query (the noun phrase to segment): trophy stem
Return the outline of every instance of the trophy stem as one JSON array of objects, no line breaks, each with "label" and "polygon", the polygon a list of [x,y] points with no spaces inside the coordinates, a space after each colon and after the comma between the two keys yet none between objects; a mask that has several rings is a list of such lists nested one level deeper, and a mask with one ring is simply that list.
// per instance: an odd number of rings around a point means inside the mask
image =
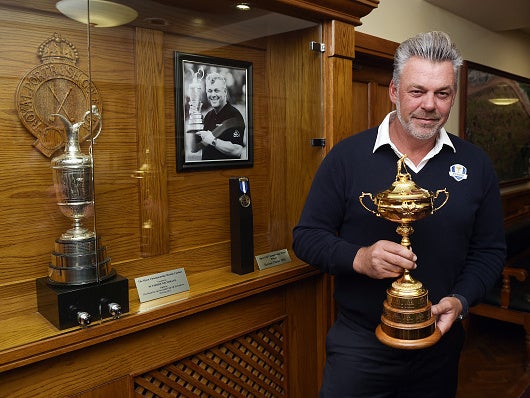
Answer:
[{"label": "trophy stem", "polygon": [[[411,242],[409,236],[415,231],[409,223],[401,223],[396,229],[397,233],[402,236],[401,242],[400,242],[402,246],[406,247],[407,249],[411,250]],[[417,283],[412,277],[408,269],[404,269],[402,277],[396,283],[407,285],[409,286],[414,285]]]},{"label": "trophy stem", "polygon": [[88,230],[82,226],[81,218],[77,217],[73,219],[72,228],[69,229],[61,235],[61,239],[72,240],[70,241],[82,240],[96,237],[95,236],[95,232]]},{"label": "trophy stem", "polygon": [[401,244],[403,246],[409,249],[410,251],[411,247],[411,244],[409,236],[414,232],[414,230],[410,224],[411,223],[402,223],[396,228],[396,232],[402,237]]}]

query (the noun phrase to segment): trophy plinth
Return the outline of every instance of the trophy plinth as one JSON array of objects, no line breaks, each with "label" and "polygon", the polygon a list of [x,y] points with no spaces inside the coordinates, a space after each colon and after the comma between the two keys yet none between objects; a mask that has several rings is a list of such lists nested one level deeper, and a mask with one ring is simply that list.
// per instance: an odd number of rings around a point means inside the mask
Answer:
[{"label": "trophy plinth", "polygon": [[94,236],[83,239],[69,240],[71,239],[64,239],[65,233],[60,238],[55,241],[55,247],[51,254],[51,261],[48,268],[48,272],[49,284],[58,286],[63,285],[85,285],[106,280],[113,277],[115,272],[111,265],[111,259],[107,256],[106,247],[101,245],[99,237]]},{"label": "trophy plinth", "polygon": [[[422,283],[413,279],[409,270],[404,270],[403,275],[387,289],[387,297],[383,305],[383,312],[380,325],[376,328],[376,336],[383,343],[392,347],[404,349],[416,349],[428,347],[436,343],[441,338],[441,332],[436,327],[435,319],[431,312],[431,303],[428,298],[428,290],[424,288]],[[406,169],[404,162],[406,155],[398,160],[396,180],[389,189],[378,194],[374,198],[371,193],[362,193],[359,198],[361,205],[367,210],[378,216],[399,224],[395,231],[402,237],[400,244],[410,250],[411,248],[410,235],[414,232],[411,223],[432,214],[444,206],[449,197],[449,193],[444,189],[432,193],[416,186]],[[362,201],[367,195],[377,207],[377,211],[368,208]],[[445,199],[440,206],[434,207],[434,201],[441,193],[445,193]]]}]

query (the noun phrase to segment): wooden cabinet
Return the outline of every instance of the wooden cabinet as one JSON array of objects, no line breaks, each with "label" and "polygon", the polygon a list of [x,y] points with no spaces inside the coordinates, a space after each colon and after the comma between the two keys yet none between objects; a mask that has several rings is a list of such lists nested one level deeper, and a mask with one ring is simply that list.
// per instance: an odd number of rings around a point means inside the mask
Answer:
[{"label": "wooden cabinet", "polygon": [[[245,396],[247,390],[258,396],[316,396],[324,360],[324,339],[331,320],[330,280],[296,258],[291,250],[291,230],[296,223],[315,170],[333,142],[352,131],[352,63],[355,56],[355,25],[380,2],[374,0],[296,1],[256,1],[248,14],[238,13],[229,2],[123,1],[138,11],[138,17],[129,24],[111,28],[88,27],[59,13],[51,0],[28,5],[12,0],[0,0],[0,36],[4,45],[0,57],[0,134],[4,147],[0,162],[1,195],[0,296],[0,396],[69,396],[92,397],[177,396]],[[96,321],[87,329],[58,330],[37,311],[35,280],[46,275],[53,243],[71,222],[58,211],[52,182],[49,156],[41,152],[26,122],[48,124],[45,117],[29,106],[47,91],[49,109],[37,111],[76,114],[76,96],[84,91],[62,91],[61,84],[71,82],[79,71],[87,74],[98,92],[88,90],[88,97],[97,96],[103,120],[102,132],[93,146],[96,202],[95,214],[86,221],[103,238],[115,269],[129,280],[130,311],[117,320]],[[253,167],[224,167],[177,172],[177,118],[175,51],[252,63]],[[230,246],[228,177],[245,175],[250,180],[253,202],[255,255],[288,248],[292,262],[240,276],[230,272]],[[140,304],[133,278],[184,267],[191,289],[175,295]],[[58,67],[51,59],[42,60],[42,43],[55,37],[65,39],[75,47],[76,64]],[[22,80],[36,69],[26,95],[16,97]],[[310,42],[325,43],[324,52],[310,50]],[[326,138],[326,147],[311,146],[312,138]]]}]

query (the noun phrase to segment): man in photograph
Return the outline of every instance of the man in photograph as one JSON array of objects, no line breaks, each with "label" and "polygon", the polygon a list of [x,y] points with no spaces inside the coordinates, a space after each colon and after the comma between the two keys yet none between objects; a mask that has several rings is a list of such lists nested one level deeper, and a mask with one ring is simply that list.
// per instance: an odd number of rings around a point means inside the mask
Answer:
[{"label": "man in photograph", "polygon": [[204,128],[194,133],[197,139],[192,144],[190,150],[194,153],[202,149],[202,160],[212,160],[241,159],[244,153],[245,145],[244,135],[245,131],[245,123],[242,115],[233,105],[228,102],[228,92],[225,77],[217,72],[206,75],[206,96],[212,108],[204,117]]}]

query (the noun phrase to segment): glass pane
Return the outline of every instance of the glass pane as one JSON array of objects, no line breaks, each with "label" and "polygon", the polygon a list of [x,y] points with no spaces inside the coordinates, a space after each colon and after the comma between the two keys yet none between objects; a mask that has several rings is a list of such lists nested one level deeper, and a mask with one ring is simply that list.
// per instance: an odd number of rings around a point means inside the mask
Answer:
[{"label": "glass pane", "polygon": [[[2,275],[0,296],[5,304],[0,312],[0,325],[5,335],[0,351],[80,328],[59,327],[38,311],[36,281],[65,288],[96,289],[89,294],[106,298],[108,283],[129,286],[129,303],[122,304],[124,318],[154,307],[140,303],[133,279],[182,267],[188,276],[229,265],[230,236],[227,185],[229,176],[247,175],[253,195],[255,255],[289,246],[289,225],[299,212],[286,210],[287,222],[273,216],[281,204],[271,203],[271,185],[285,169],[298,170],[308,161],[305,154],[290,156],[292,150],[322,135],[322,53],[310,49],[310,41],[322,42],[320,24],[264,9],[237,10],[231,2],[163,1],[117,1],[112,9],[100,9],[104,2],[94,0],[21,2],[13,0],[0,0],[0,36],[5,44],[0,55],[0,131],[4,145],[0,161],[3,185],[0,207]],[[189,138],[198,138],[196,131],[205,131],[221,100],[230,103],[244,123],[230,129],[237,152],[207,155],[206,145],[195,151]],[[89,248],[84,259],[67,256],[70,245],[78,249],[88,240]],[[102,306],[91,317],[96,328],[104,312],[105,322],[117,322]],[[300,189],[300,182],[296,181],[277,189],[276,197]],[[32,329],[31,333],[19,335],[20,323]],[[94,269],[79,272],[79,262]],[[111,20],[113,16],[123,17],[116,27]],[[228,94],[224,100],[217,92],[225,88]],[[58,271],[54,264],[69,268]],[[69,237],[70,244],[59,241]],[[227,140],[219,135],[216,142]]]}]

